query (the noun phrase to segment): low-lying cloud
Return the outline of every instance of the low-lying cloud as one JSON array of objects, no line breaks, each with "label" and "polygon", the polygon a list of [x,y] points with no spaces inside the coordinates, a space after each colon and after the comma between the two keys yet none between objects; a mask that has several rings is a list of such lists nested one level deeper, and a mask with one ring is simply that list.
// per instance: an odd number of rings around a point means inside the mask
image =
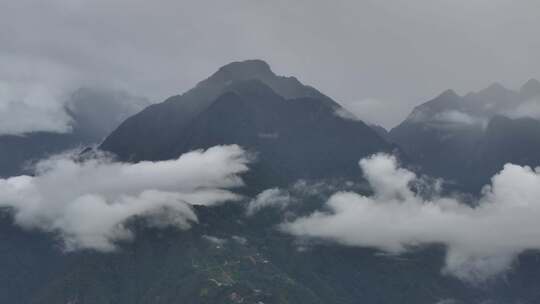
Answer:
[{"label": "low-lying cloud", "polygon": [[315,212],[312,214],[281,225],[282,230],[300,237],[325,239],[349,246],[370,247],[397,254],[421,245],[442,244],[447,247],[446,262],[443,272],[469,282],[478,283],[509,270],[516,256],[525,250],[540,250],[540,200],[540,170],[509,164],[499,173],[492,178],[491,185],[485,187],[482,196],[474,206],[468,205],[456,198],[443,196],[433,187],[434,193],[427,198],[412,190],[415,184],[424,183],[422,179],[412,172],[399,167],[395,157],[383,154],[378,154],[359,161],[365,176],[373,188],[373,195],[366,196],[351,192],[337,192],[325,203],[328,210]]},{"label": "low-lying cloud", "polygon": [[240,174],[248,170],[248,158],[242,149],[234,144],[230,146],[216,146],[205,151],[199,150],[187,153],[174,160],[151,162],[146,161],[133,164],[115,162],[103,155],[83,161],[77,161],[70,155],[61,155],[39,162],[36,166],[35,176],[18,176],[0,180],[0,207],[11,209],[16,224],[29,229],[38,229],[59,234],[68,250],[89,249],[104,251],[114,250],[116,241],[128,241],[134,237],[133,233],[126,224],[131,219],[138,217],[145,218],[148,225],[160,227],[171,226],[186,230],[193,223],[197,222],[197,217],[192,208],[193,204],[209,206],[241,198],[228,189],[243,185]]},{"label": "low-lying cloud", "polygon": [[533,99],[522,103],[510,111],[504,114],[509,117],[514,119],[521,118],[525,118],[540,119],[540,99]]},{"label": "low-lying cloud", "polygon": [[435,113],[430,113],[421,109],[416,109],[408,118],[408,120],[417,123],[424,123],[436,129],[449,129],[447,130],[466,128],[485,128],[489,119],[485,117],[475,115],[459,110],[447,110]]},{"label": "low-lying cloud", "polygon": [[32,132],[41,131],[61,133],[65,133],[71,131],[71,119],[65,110],[60,100],[62,100],[62,93],[58,92],[46,85],[35,83],[26,84],[21,84],[5,81],[0,78],[0,135],[20,135]]},{"label": "low-lying cloud", "polygon": [[283,209],[288,206],[292,199],[290,195],[287,191],[277,188],[271,188],[273,189],[268,189],[258,194],[255,198],[250,201],[246,207],[246,216],[252,216],[261,210],[267,208],[276,208]]},{"label": "low-lying cloud", "polygon": [[464,112],[455,110],[445,111],[437,114],[432,118],[432,122],[440,124],[449,125],[462,125],[475,126],[473,125],[481,126],[486,124],[486,119],[484,118],[474,116]]}]

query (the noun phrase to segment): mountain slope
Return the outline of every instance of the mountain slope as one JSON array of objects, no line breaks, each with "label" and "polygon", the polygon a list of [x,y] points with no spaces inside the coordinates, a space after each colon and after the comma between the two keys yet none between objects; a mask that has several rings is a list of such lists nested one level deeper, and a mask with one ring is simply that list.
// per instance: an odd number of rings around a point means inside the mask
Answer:
[{"label": "mountain slope", "polygon": [[180,133],[190,122],[212,104],[219,95],[225,93],[226,88],[235,82],[253,79],[262,81],[280,95],[286,98],[315,97],[333,106],[337,107],[336,103],[315,89],[300,83],[296,78],[278,76],[273,73],[267,63],[259,60],[249,60],[241,62],[234,62],[224,66],[211,76],[198,84],[192,89],[181,95],[173,96],[161,103],[155,104],[128,119],[103,142],[102,149],[116,153],[120,158],[126,160],[161,159],[165,157],[162,153],[163,148],[181,137]]},{"label": "mountain slope", "polygon": [[363,122],[345,119],[335,114],[339,105],[314,89],[300,84],[296,79],[275,76],[266,64],[259,61],[247,61],[228,65],[183,95],[170,98],[164,102],[150,107],[127,120],[103,142],[101,149],[114,153],[124,160],[158,160],[174,158],[187,151],[223,144],[239,144],[258,155],[251,174],[265,180],[266,186],[285,185],[303,177],[308,179],[355,176],[358,158],[382,151],[391,152],[394,148]]},{"label": "mountain slope", "polygon": [[419,164],[426,173],[456,182],[459,189],[476,192],[484,185],[488,183],[491,176],[502,169],[503,165],[509,162],[521,165],[540,166],[540,150],[538,144],[540,131],[539,116],[533,110],[540,107],[540,82],[531,79],[518,93],[495,84],[481,91],[461,96],[452,91],[445,92],[436,98],[415,108],[407,119],[389,132],[389,139],[402,147],[415,163]]}]

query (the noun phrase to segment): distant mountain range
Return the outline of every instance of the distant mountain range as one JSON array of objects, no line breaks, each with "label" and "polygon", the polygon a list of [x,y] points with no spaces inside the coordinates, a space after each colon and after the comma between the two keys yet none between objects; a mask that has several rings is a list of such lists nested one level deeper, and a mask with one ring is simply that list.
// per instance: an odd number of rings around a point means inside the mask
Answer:
[{"label": "distant mountain range", "polygon": [[66,133],[44,132],[36,132],[20,135],[0,135],[0,177],[10,176],[32,172],[31,163],[51,155],[67,150],[99,143],[125,119],[146,107],[149,103],[146,99],[132,96],[125,92],[92,88],[81,88],[73,93],[65,104],[65,109],[71,119],[71,131]]},{"label": "distant mountain range", "polygon": [[534,79],[527,82],[518,92],[507,89],[499,84],[494,84],[481,91],[460,96],[453,91],[447,91],[434,99],[416,107],[406,120],[389,132],[389,139],[399,145],[412,160],[416,164],[426,173],[449,180],[462,190],[477,192],[484,185],[488,183],[491,176],[502,169],[503,165],[510,162],[519,165],[540,166],[540,82]]}]

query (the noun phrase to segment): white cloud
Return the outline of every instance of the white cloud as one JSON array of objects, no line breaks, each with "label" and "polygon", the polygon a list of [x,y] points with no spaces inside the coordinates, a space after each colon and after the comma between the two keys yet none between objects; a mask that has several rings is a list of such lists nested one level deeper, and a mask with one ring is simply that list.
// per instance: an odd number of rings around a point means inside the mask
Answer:
[{"label": "white cloud", "polygon": [[[22,134],[38,131],[42,131],[60,133],[65,133],[71,130],[70,123],[71,119],[60,105],[59,107],[55,102],[50,102],[44,101],[55,99],[49,92],[31,88],[27,92],[26,96],[19,100],[14,100],[7,97],[7,101],[0,104],[0,135],[24,135]],[[33,105],[36,98],[44,102],[38,105]],[[0,92],[0,100],[5,98],[5,92]],[[0,91],[2,85],[0,83]]]},{"label": "white cloud", "polygon": [[407,119],[407,120],[418,123],[425,123],[435,128],[442,129],[452,129],[466,127],[478,127],[485,128],[489,119],[485,117],[476,116],[459,110],[447,110],[440,112],[430,113],[422,109],[415,109]]},{"label": "white cloud", "polygon": [[218,248],[220,248],[226,244],[228,240],[214,236],[208,235],[203,235],[202,238],[207,241],[214,245]]},{"label": "white cloud", "polygon": [[[137,112],[149,104],[147,100],[116,89],[110,84],[101,84],[84,78],[81,73],[61,64],[33,58],[27,58],[16,55],[8,56],[0,53],[0,107],[0,135],[24,135],[28,133],[41,131],[45,132],[66,133],[71,132],[74,119],[81,118],[98,123],[102,122],[101,128],[110,129],[121,123],[124,119]],[[79,90],[82,85],[85,89]]]},{"label": "white cloud", "polygon": [[148,224],[154,226],[171,226],[186,229],[198,219],[190,206],[195,205],[204,205],[209,206],[231,200],[239,199],[239,196],[225,189],[236,187],[243,184],[239,175],[247,170],[248,159],[241,148],[235,145],[214,147],[204,151],[200,150],[187,153],[174,160],[154,162],[142,162],[134,164],[114,162],[103,156],[78,162],[68,155],[61,155],[37,163],[36,176],[19,176],[0,180],[0,207],[7,207],[12,209],[16,223],[25,228],[32,228],[50,232],[57,232],[62,238],[68,250],[88,248],[104,251],[115,250],[115,241],[132,239],[133,234],[126,225],[126,221],[137,216],[146,218]]},{"label": "white cloud", "polygon": [[254,199],[249,202],[246,208],[246,213],[248,216],[252,216],[261,210],[265,208],[278,208],[283,209],[288,206],[292,199],[287,191],[275,188],[265,190],[257,195]]},{"label": "white cloud", "polygon": [[436,114],[431,120],[438,123],[448,124],[465,125],[483,125],[485,119],[479,118],[481,117],[476,117],[464,112],[455,110],[449,110],[451,111],[446,111]]},{"label": "white cloud", "polygon": [[337,192],[326,203],[327,211],[318,211],[310,215],[282,224],[281,229],[296,236],[327,239],[347,246],[373,247],[391,253],[401,253],[419,245],[434,244],[443,244],[447,246],[446,264],[442,272],[467,281],[478,283],[509,270],[516,256],[526,250],[540,250],[540,200],[540,169],[534,170],[530,168],[507,164],[501,172],[493,177],[491,185],[485,187],[483,194],[475,206],[466,205],[455,198],[440,196],[437,191],[429,198],[425,199],[411,190],[412,184],[424,182],[411,171],[399,168],[396,158],[388,155],[378,154],[360,161],[360,166],[375,192],[371,197],[349,192]]},{"label": "white cloud", "polygon": [[241,245],[246,245],[248,242],[247,238],[246,238],[242,236],[233,235],[232,237],[231,235],[231,239],[235,242]]},{"label": "white cloud", "polygon": [[359,121],[360,119],[352,113],[344,108],[340,108],[342,107],[335,109],[335,115],[342,118],[346,120]]},{"label": "white cloud", "polygon": [[71,80],[75,80],[76,76],[61,65],[51,63],[38,60],[26,60],[17,56],[6,56],[0,53],[0,65],[2,69],[0,73],[0,135],[19,135],[34,131],[66,132],[70,131],[70,118],[64,109],[62,102],[65,98],[66,91],[70,86]]}]

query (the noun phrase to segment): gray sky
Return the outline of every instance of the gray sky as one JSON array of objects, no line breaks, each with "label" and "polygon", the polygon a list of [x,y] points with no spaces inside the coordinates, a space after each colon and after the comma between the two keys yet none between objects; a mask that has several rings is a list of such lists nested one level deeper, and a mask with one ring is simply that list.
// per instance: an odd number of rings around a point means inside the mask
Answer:
[{"label": "gray sky", "polygon": [[[358,0],[354,1],[290,0],[222,0],[218,1],[196,0],[48,0],[0,0],[0,118],[14,120],[5,124],[17,132],[39,129],[61,130],[65,116],[58,110],[67,92],[81,85],[97,85],[125,89],[134,94],[147,96],[157,102],[171,95],[183,92],[229,61],[260,58],[270,63],[276,73],[296,76],[304,82],[314,86],[352,110],[362,118],[388,127],[396,124],[416,105],[451,87],[462,93],[482,88],[495,81],[515,89],[530,78],[540,78],[540,0]],[[13,112],[34,118],[22,128]]]}]

